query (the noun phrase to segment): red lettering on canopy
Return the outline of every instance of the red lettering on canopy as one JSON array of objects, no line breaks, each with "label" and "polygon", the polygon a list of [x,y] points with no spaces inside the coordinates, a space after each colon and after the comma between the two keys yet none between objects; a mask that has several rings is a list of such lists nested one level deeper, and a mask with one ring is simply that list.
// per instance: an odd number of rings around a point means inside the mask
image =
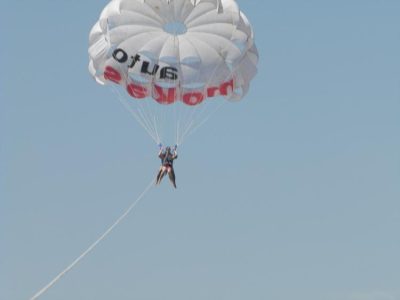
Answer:
[{"label": "red lettering on canopy", "polygon": [[119,84],[122,78],[119,72],[113,68],[109,66],[108,65],[105,69],[104,74],[104,78],[107,80],[109,80],[118,84]]},{"label": "red lettering on canopy", "polygon": [[215,97],[220,88],[218,87],[211,87],[207,88],[207,97]]},{"label": "red lettering on canopy", "polygon": [[185,104],[192,106],[196,105],[200,103],[204,100],[204,94],[200,92],[189,92],[191,93],[186,93],[183,95],[183,99],[182,99]]},{"label": "red lettering on canopy", "polygon": [[158,103],[163,104],[171,104],[175,102],[176,98],[176,88],[163,88],[159,86],[155,85],[154,84],[154,88],[153,93],[154,93],[153,97]]},{"label": "red lettering on canopy", "polygon": [[141,99],[147,97],[148,93],[148,92],[147,88],[138,84],[130,83],[132,84],[127,85],[127,90],[129,94],[130,95],[135,98]]},{"label": "red lettering on canopy", "polygon": [[232,78],[231,80],[223,83],[218,87],[214,86],[210,87],[207,88],[207,97],[209,98],[217,96],[225,96],[229,95],[233,92],[234,88],[234,81]]},{"label": "red lettering on canopy", "polygon": [[234,89],[234,81],[233,79],[228,82],[226,82],[220,85],[220,94],[224,96],[226,96],[232,93]]},{"label": "red lettering on canopy", "polygon": [[[206,93],[199,91],[193,92],[189,92],[182,95],[182,100],[185,104],[193,106],[199,104],[204,101],[205,97],[209,98],[217,96],[225,96],[229,95],[233,92],[234,88],[234,79],[230,79],[232,80],[223,83],[218,87],[213,86],[207,88]],[[153,97],[158,103],[163,104],[171,104],[175,102],[178,97],[177,88],[164,88],[160,86],[153,84]],[[126,86],[127,93],[133,97],[139,99],[145,98],[149,96],[149,90],[147,87],[137,83],[131,83]],[[104,78],[118,84],[120,83],[122,78],[120,72],[110,66],[106,66],[104,74]]]}]

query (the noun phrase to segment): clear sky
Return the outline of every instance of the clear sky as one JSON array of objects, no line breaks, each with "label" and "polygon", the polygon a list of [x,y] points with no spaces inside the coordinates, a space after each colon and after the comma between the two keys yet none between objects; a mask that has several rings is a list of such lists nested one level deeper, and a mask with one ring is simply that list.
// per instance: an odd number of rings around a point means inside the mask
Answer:
[{"label": "clear sky", "polygon": [[[85,299],[198,300],[213,299],[224,300],[263,299],[286,300],[400,300],[400,0],[313,0],[243,1],[239,4],[254,25],[260,55],[259,72],[246,99],[240,103],[227,105],[183,145],[176,166],[178,190],[174,191],[167,182],[150,191],[134,212],[89,256],[46,294],[41,299],[58,300]],[[0,1],[0,144],[0,299],[14,300],[27,299],[62,270],[105,230],[138,195],[155,175],[159,164],[154,143],[115,99],[108,89],[95,84],[87,70],[87,35],[107,1],[47,0],[35,1]]]}]

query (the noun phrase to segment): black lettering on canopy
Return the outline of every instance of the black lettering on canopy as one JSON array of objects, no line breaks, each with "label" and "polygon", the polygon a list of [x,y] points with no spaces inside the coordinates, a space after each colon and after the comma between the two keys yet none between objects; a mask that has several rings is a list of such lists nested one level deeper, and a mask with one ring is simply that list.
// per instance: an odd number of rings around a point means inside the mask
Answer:
[{"label": "black lettering on canopy", "polygon": [[113,54],[113,58],[116,60],[120,63],[125,63],[128,59],[128,55],[123,49],[117,48],[119,49],[114,50]]},{"label": "black lettering on canopy", "polygon": [[165,79],[176,80],[178,77],[178,70],[176,68],[172,67],[165,67],[161,69],[160,73],[160,77],[161,79]]},{"label": "black lettering on canopy", "polygon": [[141,72],[149,75],[155,75],[157,72],[159,68],[159,66],[160,65],[156,64],[153,66],[153,69],[150,73],[149,71],[149,67],[150,63],[146,61],[144,61],[142,65]]},{"label": "black lettering on canopy", "polygon": [[133,57],[132,55],[131,57],[132,61],[130,65],[129,64],[129,68],[133,68],[135,66],[136,62],[141,61],[140,56],[141,55],[137,54]]},{"label": "black lettering on canopy", "polygon": [[[151,62],[141,60],[141,56],[138,54],[129,57],[127,53],[121,48],[118,48],[114,50],[112,55],[115,60],[120,63],[128,63],[128,68],[133,68],[138,61],[142,61],[141,69],[141,73],[146,74],[153,76],[156,75],[160,67],[157,63],[153,65],[152,70],[149,70]],[[178,80],[178,69],[173,67],[163,67],[160,72],[160,79],[174,80]]]}]

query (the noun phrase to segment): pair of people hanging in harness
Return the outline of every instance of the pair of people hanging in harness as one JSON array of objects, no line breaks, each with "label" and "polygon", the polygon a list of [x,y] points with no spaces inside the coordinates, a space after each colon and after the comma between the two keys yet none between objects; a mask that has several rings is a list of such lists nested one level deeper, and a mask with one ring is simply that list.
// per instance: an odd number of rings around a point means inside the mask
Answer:
[{"label": "pair of people hanging in harness", "polygon": [[161,160],[161,166],[159,171],[157,175],[156,183],[158,186],[161,182],[161,181],[166,174],[168,174],[170,180],[175,189],[176,188],[175,175],[173,165],[174,160],[178,158],[177,151],[177,144],[172,151],[170,147],[163,148],[162,144],[158,144],[160,150],[158,155]]}]

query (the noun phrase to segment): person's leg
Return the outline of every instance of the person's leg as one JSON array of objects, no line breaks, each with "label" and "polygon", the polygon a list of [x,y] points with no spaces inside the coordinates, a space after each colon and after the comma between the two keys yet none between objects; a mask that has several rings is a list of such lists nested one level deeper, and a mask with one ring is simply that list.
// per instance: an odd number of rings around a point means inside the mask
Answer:
[{"label": "person's leg", "polygon": [[172,167],[168,169],[168,172],[169,178],[174,187],[175,188],[176,188],[175,175],[174,170]]},{"label": "person's leg", "polygon": [[160,177],[158,182],[161,183],[161,182],[167,171],[167,170],[164,166],[161,168],[161,172]]},{"label": "person's leg", "polygon": [[161,166],[157,175],[156,182],[157,186],[160,182],[160,180],[162,172],[162,166]]}]

